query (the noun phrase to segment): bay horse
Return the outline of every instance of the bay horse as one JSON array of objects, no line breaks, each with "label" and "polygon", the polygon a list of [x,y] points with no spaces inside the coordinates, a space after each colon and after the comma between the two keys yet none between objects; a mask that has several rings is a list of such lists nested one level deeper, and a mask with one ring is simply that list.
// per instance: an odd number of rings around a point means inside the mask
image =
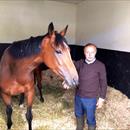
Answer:
[{"label": "bay horse", "polygon": [[[38,89],[40,100],[42,102],[44,102],[44,99],[42,93],[42,82],[41,84],[42,78],[42,71],[45,70],[49,69],[44,63],[40,63],[42,64],[38,65],[38,67],[34,69],[34,82],[36,85],[36,86]],[[1,58],[6,48],[7,48],[12,44],[10,43],[0,43],[0,61],[1,59]],[[21,95],[20,93],[20,97],[19,104],[21,106],[23,106],[24,100],[24,93],[22,93]]]},{"label": "bay horse", "polygon": [[64,37],[67,31],[68,26],[67,26],[59,33],[56,31],[54,29],[53,23],[50,23],[48,27],[48,32],[43,36],[32,37],[28,39],[20,41],[16,41],[6,49],[5,50],[2,56],[0,63],[0,90],[2,98],[6,106],[7,124],[7,130],[11,129],[12,123],[12,102],[11,97],[15,95],[20,95],[18,94],[24,93],[27,101],[27,108],[26,117],[28,124],[28,130],[32,130],[32,118],[33,120],[32,110],[33,98],[35,93],[34,84],[34,76],[33,72],[36,67],[42,63],[43,63],[59,76],[64,79],[65,83],[69,85],[70,87],[77,86],[78,84],[78,74],[71,58],[70,51],[69,47],[68,47],[66,39]]}]

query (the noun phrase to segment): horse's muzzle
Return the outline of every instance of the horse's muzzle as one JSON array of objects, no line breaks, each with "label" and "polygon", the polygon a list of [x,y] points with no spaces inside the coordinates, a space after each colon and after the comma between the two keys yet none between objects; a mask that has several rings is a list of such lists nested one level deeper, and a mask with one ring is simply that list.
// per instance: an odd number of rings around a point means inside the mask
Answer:
[{"label": "horse's muzzle", "polygon": [[74,79],[70,82],[67,82],[65,79],[62,84],[64,89],[68,89],[73,88],[78,86],[79,82],[80,81]]}]

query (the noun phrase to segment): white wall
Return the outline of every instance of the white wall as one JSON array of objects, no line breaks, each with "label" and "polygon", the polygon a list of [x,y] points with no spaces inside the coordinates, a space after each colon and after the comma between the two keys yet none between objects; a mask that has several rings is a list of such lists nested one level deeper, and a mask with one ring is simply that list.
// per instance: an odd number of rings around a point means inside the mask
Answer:
[{"label": "white wall", "polygon": [[78,5],[77,23],[76,38],[76,43],[80,44],[84,44],[90,42],[91,42],[95,43],[98,47],[103,48],[115,50],[127,51],[130,52],[130,1],[116,0],[107,0],[109,1],[101,0],[88,0]]},{"label": "white wall", "polygon": [[14,41],[28,38],[31,36],[33,36],[42,35],[46,33],[48,28],[48,24],[52,21],[54,23],[56,30],[62,31],[61,30],[68,24],[69,26],[68,31],[66,36],[69,42],[69,44],[74,43],[75,43],[75,34],[76,24],[75,25],[76,18],[76,5],[58,2],[50,1],[38,0],[32,1],[34,0],[18,0],[20,1],[13,0],[7,1],[9,0],[5,1],[0,1],[0,43],[5,42],[10,42]]},{"label": "white wall", "polygon": [[130,52],[130,1],[116,0],[111,0],[107,1],[103,0],[87,0],[77,5],[51,1],[47,0],[18,0],[20,1],[13,0],[9,0],[11,1],[5,0],[7,1],[0,1],[0,43],[7,42],[12,42],[18,40],[29,38],[31,36],[44,35],[47,31],[48,25],[51,21],[54,23],[56,30],[60,30],[64,28],[68,24],[69,26],[66,38],[67,37],[69,44],[80,44],[84,45],[86,43],[91,42],[95,43],[99,47],[108,49],[126,51]]}]

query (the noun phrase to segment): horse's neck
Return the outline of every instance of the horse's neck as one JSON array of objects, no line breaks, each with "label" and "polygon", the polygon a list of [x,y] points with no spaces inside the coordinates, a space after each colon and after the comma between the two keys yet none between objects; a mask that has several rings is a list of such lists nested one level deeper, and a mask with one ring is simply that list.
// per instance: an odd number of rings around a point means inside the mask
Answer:
[{"label": "horse's neck", "polygon": [[32,63],[32,64],[34,68],[34,69],[39,66],[42,62],[42,58],[38,56],[36,57],[35,57],[33,62]]},{"label": "horse's neck", "polygon": [[42,62],[42,60],[40,56],[34,56],[36,57],[32,57],[29,61],[27,61],[26,69],[27,68],[31,71],[32,71],[39,66]]},{"label": "horse's neck", "polygon": [[17,73],[21,72],[25,72],[30,73],[31,72],[36,68],[38,68],[36,67],[42,63],[42,58],[41,60],[40,56],[30,56],[32,57],[27,57],[22,59],[16,60],[17,59],[11,60],[13,61],[9,63],[9,66],[13,66],[11,65],[16,64],[16,69],[13,70],[19,72]]}]

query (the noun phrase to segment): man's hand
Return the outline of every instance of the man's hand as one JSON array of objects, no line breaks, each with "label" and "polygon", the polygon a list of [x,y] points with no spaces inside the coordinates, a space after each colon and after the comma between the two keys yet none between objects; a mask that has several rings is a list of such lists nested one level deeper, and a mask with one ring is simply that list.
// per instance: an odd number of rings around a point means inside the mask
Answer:
[{"label": "man's hand", "polygon": [[70,88],[65,82],[64,80],[62,83],[64,89],[69,89]]},{"label": "man's hand", "polygon": [[98,109],[102,108],[103,105],[105,100],[103,98],[99,98],[96,105],[97,106],[97,110]]}]

